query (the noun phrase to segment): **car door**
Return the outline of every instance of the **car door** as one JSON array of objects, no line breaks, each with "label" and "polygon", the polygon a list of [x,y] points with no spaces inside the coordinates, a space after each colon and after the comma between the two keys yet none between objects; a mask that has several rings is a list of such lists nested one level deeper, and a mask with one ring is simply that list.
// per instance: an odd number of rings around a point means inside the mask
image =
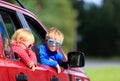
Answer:
[{"label": "car door", "polygon": [[[20,80],[25,81],[37,81],[41,80],[39,75],[40,74],[42,74],[41,78],[42,77],[43,79],[42,80],[47,81],[44,75],[46,71],[47,70],[43,68],[38,65],[39,67],[38,69],[41,71],[37,71],[37,70],[34,72],[30,69],[23,63],[16,58],[14,53],[13,52],[11,47],[10,40],[11,37],[15,31],[16,30],[19,28],[23,27],[21,23],[23,22],[20,22],[24,20],[20,20],[18,16],[21,13],[15,13],[17,12],[6,8],[2,8],[2,10],[0,7],[0,11],[2,23],[4,31],[2,34],[3,48],[5,59],[5,61],[3,62],[0,60],[1,65],[5,64],[4,68],[1,67],[1,69],[5,69],[1,71],[5,77],[5,78],[3,79],[1,80],[0,81],[22,81]],[[8,80],[3,80],[6,79]],[[8,77],[7,75],[8,73]]]}]

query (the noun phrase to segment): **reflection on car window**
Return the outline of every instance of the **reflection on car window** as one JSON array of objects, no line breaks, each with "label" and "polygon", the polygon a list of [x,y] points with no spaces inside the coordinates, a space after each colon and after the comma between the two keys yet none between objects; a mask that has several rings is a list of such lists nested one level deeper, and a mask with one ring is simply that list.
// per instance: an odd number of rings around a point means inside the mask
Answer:
[{"label": "reflection on car window", "polygon": [[[1,33],[2,37],[3,47],[4,47],[4,51],[6,58],[13,59],[14,57],[13,52],[12,54],[12,50],[10,44],[10,40],[9,40],[14,32],[14,25],[10,16],[8,16],[10,15],[5,12],[1,11],[0,10],[1,20],[2,18],[0,29],[2,29]],[[6,30],[6,31],[5,32],[5,30]]]},{"label": "reflection on car window", "polygon": [[13,34],[14,32],[14,25],[12,20],[10,16],[8,16],[10,15],[5,12],[1,12],[1,15],[3,19],[5,25],[8,32],[8,34],[10,37],[10,39]]},{"label": "reflection on car window", "polygon": [[35,43],[37,46],[43,43],[43,37],[42,39],[41,35],[38,35],[40,34],[36,31],[35,27],[37,27],[32,24],[33,23],[28,22],[28,23],[33,34],[35,38]]}]

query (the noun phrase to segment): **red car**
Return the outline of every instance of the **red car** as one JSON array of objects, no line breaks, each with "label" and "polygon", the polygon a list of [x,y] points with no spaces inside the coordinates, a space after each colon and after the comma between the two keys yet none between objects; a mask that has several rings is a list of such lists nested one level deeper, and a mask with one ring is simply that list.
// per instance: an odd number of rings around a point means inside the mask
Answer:
[{"label": "red car", "polygon": [[[39,57],[38,55],[37,46],[43,43],[44,38],[45,40],[45,35],[47,31],[47,30],[44,26],[35,15],[26,9],[24,8],[19,7],[10,3],[0,0],[0,81],[90,81],[90,80],[87,76],[82,68],[85,64],[84,53],[79,51],[73,52],[69,52],[66,59],[65,54],[61,47],[61,51],[64,57],[64,61],[61,65],[61,70],[63,71],[59,74],[57,74],[57,72],[55,68],[45,65],[40,64],[42,63],[37,63],[37,66],[35,71],[34,72],[29,69],[25,64],[18,60],[13,52],[14,51],[9,52],[8,47],[9,46],[11,50],[12,50],[10,42],[10,39],[14,32],[18,29],[22,27],[25,27],[29,29],[34,35],[36,40],[32,49],[36,54],[37,57]],[[39,58],[36,59],[39,60]]]}]

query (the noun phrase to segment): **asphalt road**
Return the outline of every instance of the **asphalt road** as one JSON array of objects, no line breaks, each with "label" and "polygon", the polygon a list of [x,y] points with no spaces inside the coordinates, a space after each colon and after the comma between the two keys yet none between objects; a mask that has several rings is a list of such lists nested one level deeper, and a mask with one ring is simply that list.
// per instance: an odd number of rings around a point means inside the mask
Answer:
[{"label": "asphalt road", "polygon": [[100,67],[106,67],[119,66],[120,68],[120,61],[116,61],[108,60],[100,60],[90,59],[86,59],[85,62],[85,67],[83,68],[100,68],[98,67],[102,68]]}]

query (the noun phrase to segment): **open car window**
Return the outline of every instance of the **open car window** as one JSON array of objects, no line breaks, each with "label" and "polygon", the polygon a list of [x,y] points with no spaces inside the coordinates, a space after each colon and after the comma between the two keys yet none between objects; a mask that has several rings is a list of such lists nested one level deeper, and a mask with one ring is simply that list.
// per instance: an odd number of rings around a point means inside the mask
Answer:
[{"label": "open car window", "polygon": [[35,42],[32,48],[35,53],[36,53],[37,59],[40,63],[39,55],[38,50],[39,49],[37,49],[39,45],[43,44],[44,42],[45,33],[46,33],[44,29],[43,30],[43,26],[42,28],[41,25],[36,21],[32,18],[29,17],[25,15],[25,19],[26,19],[31,31],[33,34],[35,38]]}]

